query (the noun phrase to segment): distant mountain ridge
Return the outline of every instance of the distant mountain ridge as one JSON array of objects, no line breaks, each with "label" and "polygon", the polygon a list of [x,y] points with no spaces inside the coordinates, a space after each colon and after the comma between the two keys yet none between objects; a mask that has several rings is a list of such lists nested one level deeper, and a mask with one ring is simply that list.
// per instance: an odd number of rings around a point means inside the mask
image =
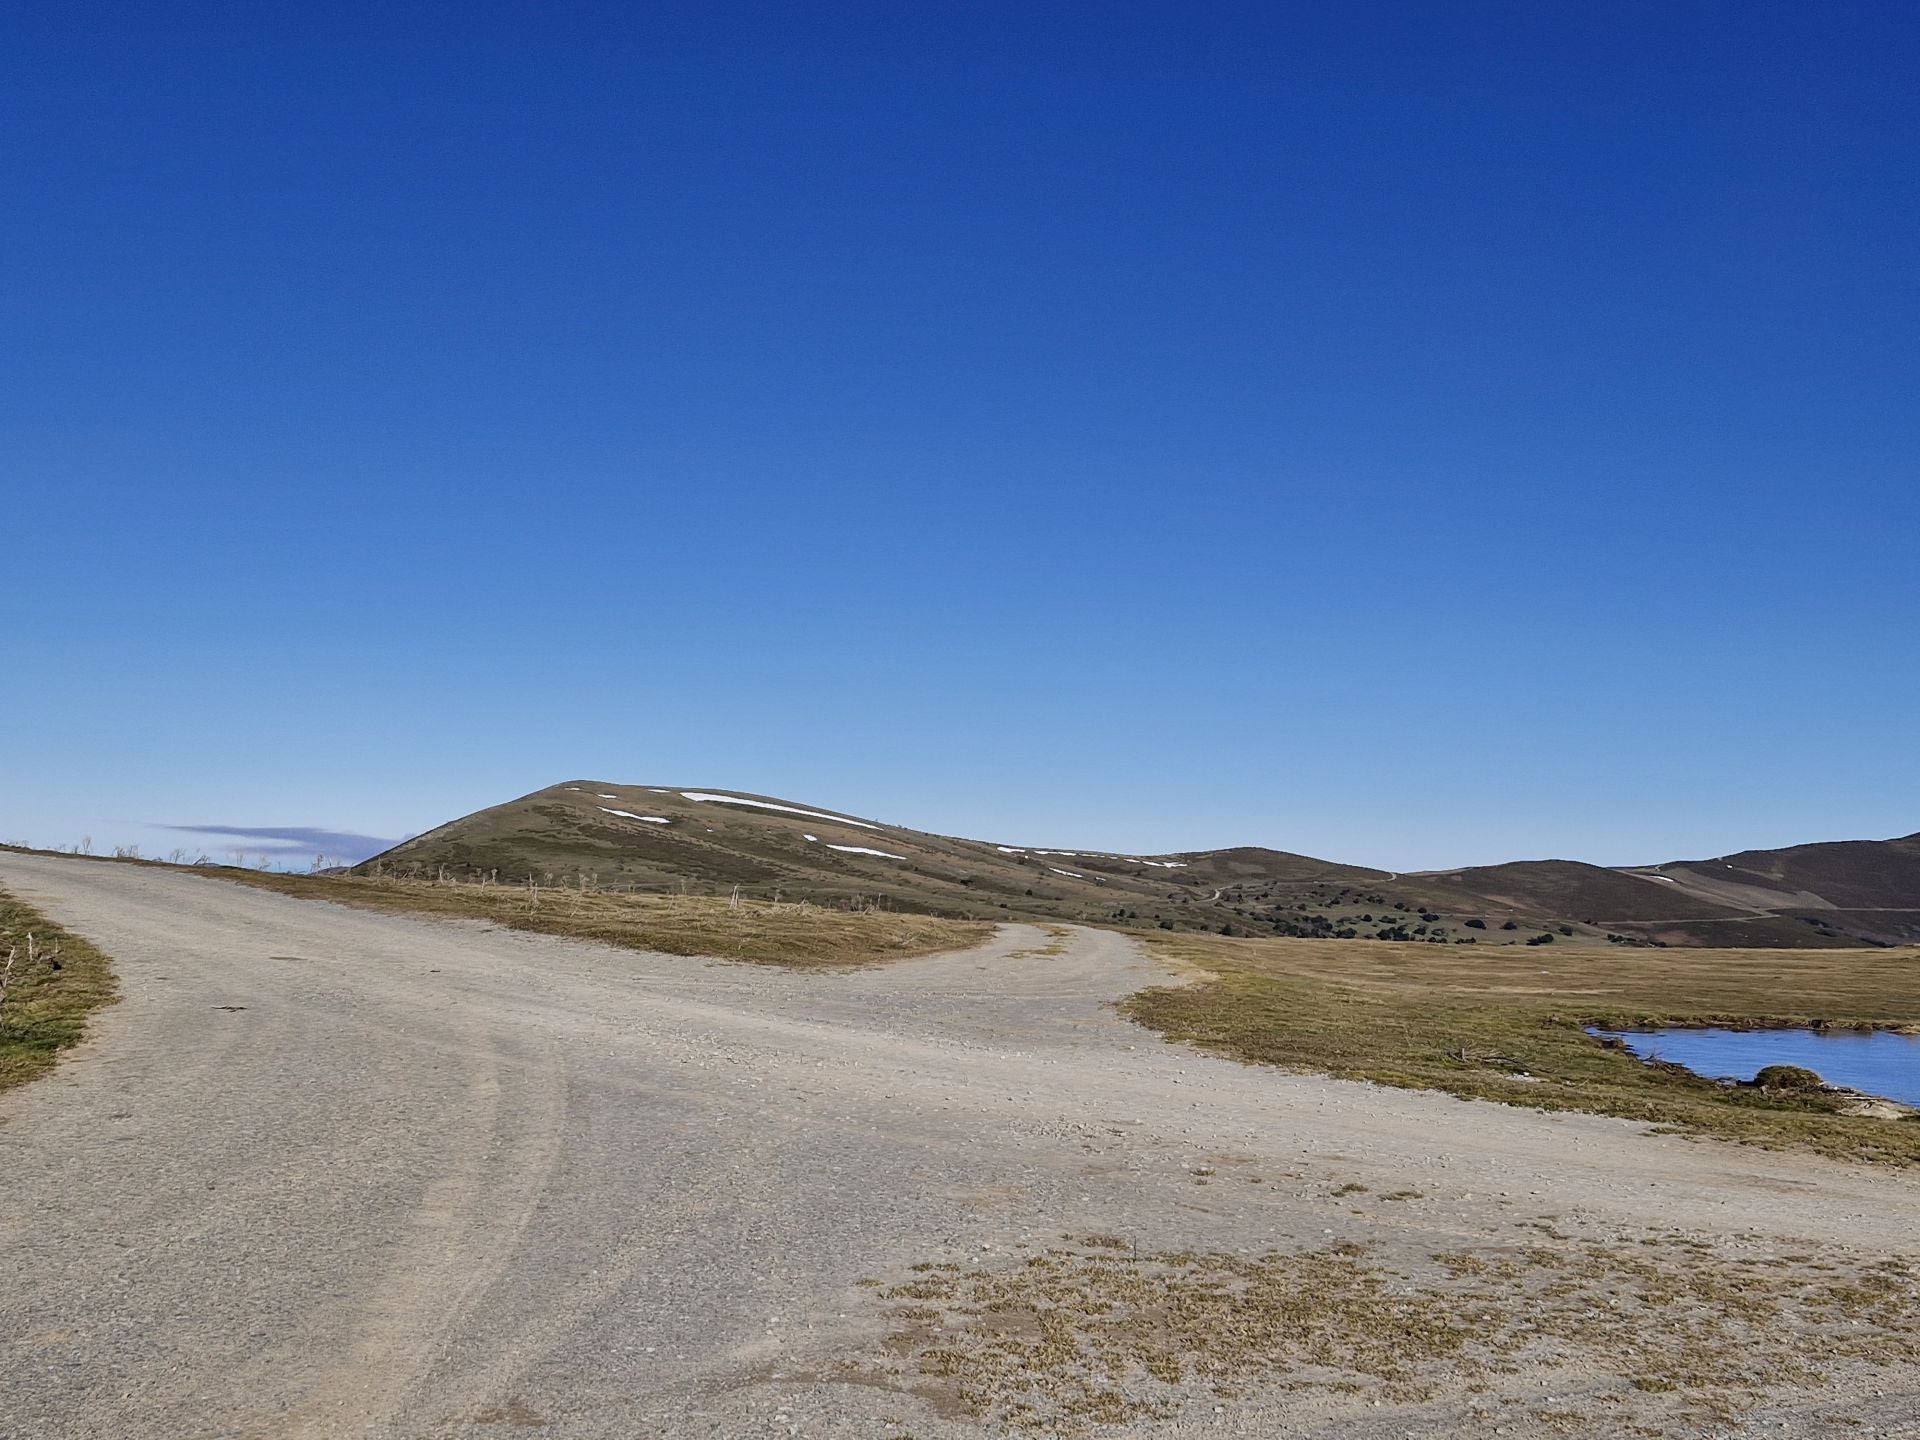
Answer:
[{"label": "distant mountain ridge", "polygon": [[1802,945],[1824,943],[1908,944],[1920,941],[1920,833],[1886,840],[1824,842],[1647,866],[1609,868],[1568,861],[1536,861],[1442,872],[1422,877],[1469,894],[1578,915],[1671,944]]},{"label": "distant mountain ridge", "polygon": [[1253,846],[1150,855],[948,837],[773,796],[709,789],[582,781],[565,782],[449,822],[356,866],[361,873],[414,872],[664,892],[727,893],[838,905],[875,904],[930,913],[1155,925],[1176,929],[1485,944],[1610,939],[1615,943],[1797,947],[1920,943],[1920,833],[1893,840],[1829,842],[1649,866],[1612,868],[1565,860],[1525,861],[1406,875]]}]

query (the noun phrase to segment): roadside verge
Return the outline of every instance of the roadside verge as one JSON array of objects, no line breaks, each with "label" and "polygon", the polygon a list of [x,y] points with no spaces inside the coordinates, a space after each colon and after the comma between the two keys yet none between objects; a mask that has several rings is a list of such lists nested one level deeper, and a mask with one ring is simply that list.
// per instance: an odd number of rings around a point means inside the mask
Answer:
[{"label": "roadside verge", "polygon": [[23,902],[0,889],[0,1091],[33,1080],[53,1069],[61,1051],[82,1039],[89,1014],[116,999],[116,987],[107,958],[84,940],[58,926]]}]

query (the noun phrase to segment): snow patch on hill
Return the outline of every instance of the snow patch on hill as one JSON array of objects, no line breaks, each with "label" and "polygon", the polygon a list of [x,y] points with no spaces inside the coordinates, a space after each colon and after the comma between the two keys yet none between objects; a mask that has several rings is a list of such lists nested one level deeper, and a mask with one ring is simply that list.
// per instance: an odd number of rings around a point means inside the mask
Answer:
[{"label": "snow patch on hill", "polygon": [[791,814],[874,830],[882,829],[879,825],[846,817],[758,800],[705,792],[680,792],[683,798],[696,802],[710,802],[749,807]]}]

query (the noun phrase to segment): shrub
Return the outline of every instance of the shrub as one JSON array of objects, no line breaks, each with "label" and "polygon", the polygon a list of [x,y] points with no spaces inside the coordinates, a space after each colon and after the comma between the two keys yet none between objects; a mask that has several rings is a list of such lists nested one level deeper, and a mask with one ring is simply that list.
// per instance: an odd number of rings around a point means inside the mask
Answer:
[{"label": "shrub", "polygon": [[1774,1064],[1762,1068],[1755,1077],[1754,1084],[1764,1089],[1793,1090],[1810,1090],[1822,1088],[1825,1082],[1818,1073],[1808,1068],[1789,1064]]}]

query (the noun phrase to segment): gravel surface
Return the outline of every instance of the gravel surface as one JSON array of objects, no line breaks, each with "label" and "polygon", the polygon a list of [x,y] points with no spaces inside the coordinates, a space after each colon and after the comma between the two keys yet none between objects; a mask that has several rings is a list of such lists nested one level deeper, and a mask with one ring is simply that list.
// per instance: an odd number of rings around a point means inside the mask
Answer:
[{"label": "gravel surface", "polygon": [[[1544,1114],[1239,1066],[1170,1047],[1112,1013],[1110,1001],[1167,976],[1122,936],[1082,929],[1054,956],[1040,931],[1010,926],[983,950],[831,976],[639,954],[512,932],[363,913],[159,869],[0,854],[0,883],[112,955],[125,993],[52,1077],[0,1098],[0,1437],[74,1437],[833,1436],[951,1438],[999,1433],[993,1416],[964,1410],[895,1340],[887,1290],[926,1263],[1008,1268],[1073,1236],[1111,1235],[1145,1251],[1257,1252],[1352,1242],[1387,1260],[1514,1242],[1519,1229],[1615,1244],[1665,1228],[1749,1256],[1920,1256],[1920,1180],[1906,1174],[1652,1134],[1620,1120]],[[1253,1380],[1224,1398],[1187,1386],[1105,1433],[1226,1437],[1481,1434],[1488,1391],[1410,1397],[1377,1386],[1300,1388]],[[1699,1433],[1920,1435],[1920,1384],[1910,1368],[1845,1368]],[[1500,1376],[1491,1398],[1524,1406],[1599,1384],[1601,1368],[1574,1354]]]}]

